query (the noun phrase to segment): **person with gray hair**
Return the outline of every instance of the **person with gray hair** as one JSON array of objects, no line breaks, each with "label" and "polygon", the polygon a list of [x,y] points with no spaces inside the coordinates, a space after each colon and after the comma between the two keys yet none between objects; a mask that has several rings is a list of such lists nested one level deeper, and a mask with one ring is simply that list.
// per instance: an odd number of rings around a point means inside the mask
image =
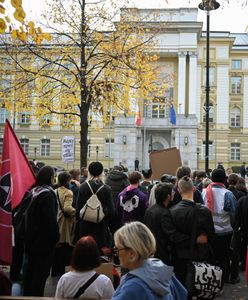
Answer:
[{"label": "person with gray hair", "polygon": [[153,258],[156,248],[156,242],[154,237],[150,230],[145,225],[140,222],[132,222],[126,224],[115,233],[114,239],[121,266],[128,269],[129,271],[126,275],[122,277],[121,283],[115,292],[112,300],[124,300],[128,299],[137,300],[159,300],[173,300],[173,289],[175,289],[175,283],[181,292],[180,297],[181,300],[187,300],[187,291],[184,289],[173,275],[173,267],[166,266],[161,260]]}]

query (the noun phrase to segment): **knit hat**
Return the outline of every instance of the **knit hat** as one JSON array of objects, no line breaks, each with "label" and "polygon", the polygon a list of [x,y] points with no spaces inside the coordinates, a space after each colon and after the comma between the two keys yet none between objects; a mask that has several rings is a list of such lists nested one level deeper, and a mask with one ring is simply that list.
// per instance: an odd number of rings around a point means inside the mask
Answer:
[{"label": "knit hat", "polygon": [[102,163],[98,162],[91,162],[88,168],[89,173],[93,176],[95,177],[101,175],[103,171],[103,167]]},{"label": "knit hat", "polygon": [[218,168],[213,170],[211,175],[212,179],[213,182],[217,182],[224,183],[226,179],[226,175],[224,170],[222,169]]}]

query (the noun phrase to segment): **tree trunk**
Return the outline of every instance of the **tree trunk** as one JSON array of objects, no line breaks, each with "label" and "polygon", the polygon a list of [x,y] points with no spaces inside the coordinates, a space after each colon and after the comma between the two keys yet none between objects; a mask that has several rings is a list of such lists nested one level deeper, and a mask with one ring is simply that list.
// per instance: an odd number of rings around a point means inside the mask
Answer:
[{"label": "tree trunk", "polygon": [[81,106],[80,126],[80,168],[85,167],[87,167],[87,163],[88,145],[88,138],[87,140],[88,132],[88,117],[89,105],[86,103],[82,103]]}]

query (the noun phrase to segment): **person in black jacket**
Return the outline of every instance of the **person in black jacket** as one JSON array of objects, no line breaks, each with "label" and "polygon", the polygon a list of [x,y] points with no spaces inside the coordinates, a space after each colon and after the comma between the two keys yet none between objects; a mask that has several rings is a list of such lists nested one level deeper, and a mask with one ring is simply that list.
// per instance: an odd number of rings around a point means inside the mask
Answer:
[{"label": "person in black jacket", "polygon": [[106,247],[110,247],[111,239],[109,228],[109,221],[113,218],[114,214],[114,207],[112,195],[110,187],[102,182],[101,177],[103,170],[103,165],[99,162],[91,162],[88,168],[89,174],[89,181],[81,184],[78,197],[76,211],[77,216],[81,215],[80,214],[80,210],[83,208],[87,201],[92,195],[92,193],[87,183],[89,183],[94,193],[102,186],[103,186],[97,194],[97,196],[102,205],[105,216],[100,223],[94,223],[86,221],[79,219],[79,238],[89,235],[94,238],[100,250],[102,250]]},{"label": "person in black jacket", "polygon": [[[185,284],[187,270],[187,266],[191,259],[195,261],[207,261],[213,257],[209,249],[213,244],[214,234],[214,226],[212,216],[210,210],[206,207],[195,203],[193,199],[193,194],[194,188],[192,180],[189,177],[185,176],[178,181],[178,188],[182,197],[181,201],[170,209],[171,216],[170,216],[178,232],[188,235],[191,242],[192,234],[195,230],[195,238],[194,236],[195,243],[193,249],[193,253],[191,253],[191,246],[189,240],[174,245],[175,251],[175,262],[174,269],[176,276],[182,284]],[[162,225],[165,231],[166,231],[168,220],[168,216],[163,216]],[[173,235],[171,232],[167,232],[170,240],[173,240]],[[194,221],[197,215],[197,222]],[[170,218],[168,222],[171,222]]]},{"label": "person in black jacket", "polygon": [[[144,221],[145,225],[151,230],[155,237],[157,246],[156,249],[155,257],[161,259],[164,263],[168,265],[172,265],[173,263],[172,243],[166,234],[163,229],[162,223],[162,219],[164,214],[168,215],[169,211],[167,207],[169,203],[173,198],[173,185],[170,183],[158,183],[155,189],[155,192],[156,204],[155,204],[146,210]],[[179,232],[177,232],[175,227],[172,222],[169,225],[167,221],[166,228],[166,232],[171,231],[171,236],[173,236],[173,243],[179,243],[186,240],[189,240],[189,236]]]},{"label": "person in black jacket", "polygon": [[32,191],[32,201],[27,211],[26,222],[25,244],[26,266],[26,271],[24,275],[24,296],[43,296],[46,280],[49,275],[56,244],[59,239],[59,230],[57,222],[57,202],[56,195],[52,187],[54,179],[54,169],[49,166],[44,166],[38,172],[36,180],[36,186]]},{"label": "person in black jacket", "polygon": [[[175,205],[181,201],[182,199],[182,197],[178,189],[178,184],[179,180],[185,176],[191,177],[191,170],[189,167],[185,166],[182,166],[178,168],[176,172],[176,180],[177,178],[176,184],[174,190],[175,192],[173,200],[169,205],[169,208]],[[199,203],[204,204],[202,197],[201,192],[195,188],[194,187],[193,199],[195,203]]]}]

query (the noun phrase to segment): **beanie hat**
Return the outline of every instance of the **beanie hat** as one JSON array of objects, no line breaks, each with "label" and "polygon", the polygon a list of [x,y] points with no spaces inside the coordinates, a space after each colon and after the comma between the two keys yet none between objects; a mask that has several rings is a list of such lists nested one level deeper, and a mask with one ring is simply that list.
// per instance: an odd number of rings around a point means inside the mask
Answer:
[{"label": "beanie hat", "polygon": [[211,175],[212,179],[213,182],[217,182],[224,183],[226,179],[226,175],[224,170],[222,169],[218,168],[213,170]]},{"label": "beanie hat", "polygon": [[103,165],[99,162],[91,162],[88,168],[89,173],[93,176],[95,177],[101,175],[103,171]]}]

